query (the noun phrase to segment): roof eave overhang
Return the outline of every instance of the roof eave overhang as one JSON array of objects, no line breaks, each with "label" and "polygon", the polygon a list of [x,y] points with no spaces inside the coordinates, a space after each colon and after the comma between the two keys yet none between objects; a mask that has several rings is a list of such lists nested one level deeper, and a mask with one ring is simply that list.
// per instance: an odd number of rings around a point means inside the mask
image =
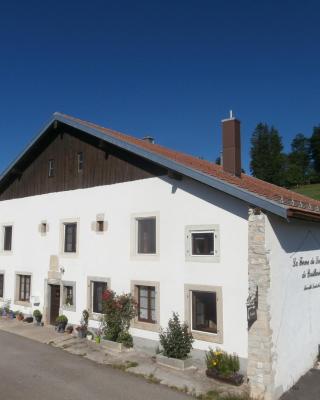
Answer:
[{"label": "roof eave overhang", "polygon": [[250,192],[246,190],[186,166],[180,163],[160,155],[144,149],[136,145],[124,141],[102,132],[95,128],[81,123],[75,120],[68,118],[62,114],[58,113],[54,113],[50,121],[43,127],[39,133],[26,148],[8,167],[0,177],[0,183],[10,172],[16,164],[32,147],[56,120],[57,121],[82,131],[130,152],[149,160],[170,170],[175,171],[183,175],[193,179],[213,188],[239,199],[253,206],[257,207],[288,220],[288,207],[271,200]]},{"label": "roof eave overhang", "polygon": [[54,113],[55,119],[72,127],[83,131],[98,138],[149,160],[170,170],[176,171],[181,174],[198,181],[206,185],[226,193],[243,201],[270,212],[287,219],[287,207],[286,207],[245,190],[213,177],[177,162],[152,152],[130,143],[123,141],[105,133],[100,132],[99,130],[68,118],[58,113]]},{"label": "roof eave overhang", "polygon": [[320,214],[307,210],[292,208],[288,208],[287,213],[289,219],[298,219],[308,221],[316,222],[320,222]]}]

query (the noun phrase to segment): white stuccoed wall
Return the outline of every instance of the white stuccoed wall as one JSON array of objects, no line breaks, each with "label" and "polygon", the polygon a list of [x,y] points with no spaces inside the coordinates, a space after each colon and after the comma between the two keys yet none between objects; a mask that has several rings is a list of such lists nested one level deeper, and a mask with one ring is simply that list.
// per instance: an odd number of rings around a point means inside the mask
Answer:
[{"label": "white stuccoed wall", "polygon": [[[183,318],[184,314],[184,284],[192,284],[221,286],[223,290],[223,318],[224,344],[219,346],[230,352],[236,352],[242,358],[247,358],[247,338],[246,301],[248,293],[248,239],[247,206],[238,200],[185,178],[181,181],[173,181],[155,178],[113,185],[44,195],[0,202],[0,224],[13,223],[13,255],[0,255],[0,270],[5,270],[5,298],[14,298],[14,271],[32,272],[32,295],[40,296],[42,308],[44,299],[44,282],[48,272],[50,255],[59,255],[59,264],[65,268],[63,280],[77,282],[76,291],[76,312],[65,312],[71,323],[78,323],[82,312],[87,304],[87,276],[107,277],[111,279],[111,288],[117,292],[130,291],[130,280],[160,281],[160,324],[165,327],[172,311],[177,311]],[[156,261],[139,261],[130,259],[130,233],[131,213],[158,212],[160,216],[160,258]],[[220,263],[185,262],[185,225],[219,224],[220,228]],[[79,255],[73,258],[60,256],[60,222],[68,218],[79,218]],[[102,235],[97,234],[91,230],[91,224],[99,213],[104,213],[108,224],[108,230]],[[38,233],[38,224],[45,219],[49,225],[49,232],[45,238]],[[133,333],[150,339],[158,337],[156,333],[134,329]],[[194,348],[205,349],[215,344],[196,340]]]},{"label": "white stuccoed wall", "polygon": [[320,263],[315,265],[293,267],[293,259],[302,257],[306,260],[316,259],[318,256],[320,261],[320,229],[319,224],[296,221],[287,222],[276,217],[269,217],[266,227],[266,248],[270,251],[269,256],[271,271],[271,284],[269,301],[271,306],[271,328],[273,332],[273,369],[275,373],[275,393],[277,398],[297,381],[299,377],[311,368],[317,356],[320,342],[320,287],[305,291],[303,286],[314,283],[320,283],[320,276],[302,279],[303,271],[316,268],[320,272]]}]

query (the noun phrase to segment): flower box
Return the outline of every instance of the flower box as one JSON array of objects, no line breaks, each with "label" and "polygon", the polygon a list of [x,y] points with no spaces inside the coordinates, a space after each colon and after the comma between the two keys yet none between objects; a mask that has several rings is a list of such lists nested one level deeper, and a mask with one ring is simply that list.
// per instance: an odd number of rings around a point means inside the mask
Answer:
[{"label": "flower box", "polygon": [[211,378],[227,383],[237,386],[239,386],[243,383],[244,379],[243,375],[236,373],[227,376],[220,373],[216,369],[212,368],[206,370],[206,373],[207,377]]},{"label": "flower box", "polygon": [[167,367],[179,370],[183,370],[188,369],[193,367],[193,362],[192,358],[188,358],[184,360],[183,360],[167,357],[161,354],[157,354],[159,355],[156,355],[156,363]]},{"label": "flower box", "polygon": [[107,350],[112,350],[118,352],[122,352],[126,349],[125,346],[124,347],[122,343],[120,343],[104,339],[101,339],[100,344]]}]

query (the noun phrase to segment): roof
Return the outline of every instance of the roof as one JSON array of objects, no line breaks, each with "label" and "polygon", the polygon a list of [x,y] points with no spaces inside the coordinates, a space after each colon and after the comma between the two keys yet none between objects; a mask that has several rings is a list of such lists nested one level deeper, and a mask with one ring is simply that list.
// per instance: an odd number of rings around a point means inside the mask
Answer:
[{"label": "roof", "polygon": [[18,158],[7,168],[0,178],[0,183],[15,165],[55,121],[61,122],[134,153],[176,172],[197,180],[257,207],[273,213],[285,218],[293,217],[312,220],[320,220],[320,201],[315,200],[308,197],[277,186],[242,173],[240,178],[224,171],[222,167],[211,162],[180,152],[175,151],[159,145],[113,130],[70,116],[59,113],[54,113],[53,117],[40,133]]}]

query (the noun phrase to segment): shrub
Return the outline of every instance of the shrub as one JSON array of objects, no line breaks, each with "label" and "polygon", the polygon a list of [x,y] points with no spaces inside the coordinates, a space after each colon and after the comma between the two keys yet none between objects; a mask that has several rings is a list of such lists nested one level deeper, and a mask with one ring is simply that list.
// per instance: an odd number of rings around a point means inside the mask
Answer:
[{"label": "shrub", "polygon": [[173,313],[173,317],[169,319],[168,326],[166,330],[161,329],[160,335],[160,343],[163,349],[163,355],[169,357],[183,360],[187,358],[192,348],[192,344],[194,340],[192,335],[189,331],[188,326],[185,322],[181,324],[178,313]]},{"label": "shrub", "polygon": [[34,310],[33,315],[35,318],[36,319],[41,319],[42,317],[42,312],[41,314],[40,310]]},{"label": "shrub", "polygon": [[106,290],[103,294],[103,313],[102,328],[105,339],[122,343],[127,346],[132,346],[132,338],[129,332],[130,324],[131,320],[136,316],[136,303],[131,294],[125,294],[117,295],[113,290]]},{"label": "shrub", "polygon": [[206,351],[206,360],[207,368],[216,370],[220,374],[224,376],[231,376],[238,372],[240,368],[239,357],[235,354],[229,354],[223,351],[218,348],[214,351],[211,347],[207,353]]},{"label": "shrub", "polygon": [[118,343],[122,343],[124,346],[129,348],[133,347],[133,340],[132,336],[129,332],[125,331],[127,332],[120,332],[120,334],[118,336],[117,341]]},{"label": "shrub", "polygon": [[61,315],[57,317],[56,320],[56,324],[66,324],[68,323],[68,319],[65,315]]}]

